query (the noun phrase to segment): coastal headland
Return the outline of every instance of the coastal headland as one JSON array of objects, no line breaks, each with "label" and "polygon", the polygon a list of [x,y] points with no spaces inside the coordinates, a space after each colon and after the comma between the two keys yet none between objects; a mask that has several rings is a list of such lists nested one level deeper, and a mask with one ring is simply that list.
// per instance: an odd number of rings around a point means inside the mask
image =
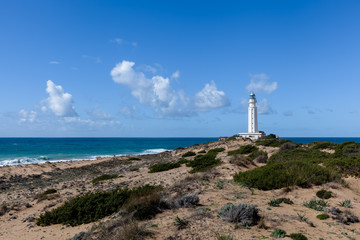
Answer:
[{"label": "coastal headland", "polygon": [[[225,139],[221,141],[211,142],[151,155],[106,157],[94,160],[55,162],[0,167],[0,239],[47,239],[188,239],[270,239],[281,236],[285,239],[360,239],[359,220],[360,212],[359,147],[357,143],[338,144],[324,143],[298,144],[276,139],[268,139],[256,142],[240,139]],[[81,212],[81,205],[74,210],[74,200],[82,198],[86,202],[93,202],[95,198],[106,199],[102,193],[119,194],[125,198],[120,205],[115,207],[116,211],[98,209],[93,205],[93,212],[98,211],[98,215],[87,216],[91,211]],[[67,204],[62,217],[56,216],[55,210]],[[248,211],[243,211],[241,216],[235,214],[242,207],[253,210],[249,216]],[[68,219],[63,216],[72,211]],[[102,204],[113,207],[109,202]],[[61,224],[52,221],[66,221]],[[141,207],[147,205],[147,210]]]}]

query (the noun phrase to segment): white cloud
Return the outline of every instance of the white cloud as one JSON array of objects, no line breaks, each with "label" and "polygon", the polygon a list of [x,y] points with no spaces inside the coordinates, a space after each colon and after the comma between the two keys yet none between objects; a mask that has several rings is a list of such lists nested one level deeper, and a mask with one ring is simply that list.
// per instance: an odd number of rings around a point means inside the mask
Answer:
[{"label": "white cloud", "polygon": [[73,117],[78,116],[73,105],[73,102],[72,95],[68,93],[65,93],[61,85],[55,85],[51,80],[47,80],[47,88],[46,90],[49,95],[47,102],[49,109],[51,109],[54,114],[59,117]]},{"label": "white cloud", "polygon": [[258,102],[258,113],[261,114],[266,115],[275,113],[275,112],[269,104],[267,100],[268,99],[263,99],[259,101]]},{"label": "white cloud", "polygon": [[171,76],[171,79],[178,79],[180,76],[180,71],[179,70],[175,71]]},{"label": "white cloud", "polygon": [[20,110],[18,114],[19,118],[19,122],[22,123],[27,122],[31,122],[31,123],[35,121],[37,116],[37,113],[34,111],[27,111],[23,109],[21,110]]},{"label": "white cloud", "polygon": [[200,110],[207,111],[213,109],[224,107],[229,105],[229,101],[225,93],[222,91],[217,90],[217,88],[214,81],[213,82],[212,80],[210,84],[206,84],[204,88],[199,92],[195,95],[195,107]]},{"label": "white cloud", "polygon": [[123,39],[119,38],[116,38],[112,40],[114,42],[118,44],[122,44],[124,42]]},{"label": "white cloud", "polygon": [[60,62],[56,61],[50,61],[49,64],[60,64]]},{"label": "white cloud", "polygon": [[255,93],[259,92],[263,92],[270,93],[276,90],[278,86],[278,83],[276,82],[269,82],[268,80],[270,79],[268,75],[264,74],[250,74],[251,80],[250,78],[250,82],[247,86],[246,89],[249,91],[255,92]]},{"label": "white cloud", "polygon": [[123,61],[119,63],[112,69],[111,74],[113,81],[120,84],[125,85],[131,89],[132,96],[136,98],[139,102],[143,104],[152,106],[161,111],[164,112],[170,111],[174,109],[176,105],[181,103],[180,101],[182,100],[180,92],[176,92],[170,85],[170,79],[158,75],[151,78],[147,78],[144,73],[140,72],[136,72],[133,68],[135,62]]},{"label": "white cloud", "polygon": [[87,111],[87,114],[93,118],[94,119],[101,120],[105,120],[112,119],[112,116],[97,106],[96,106],[91,110]]},{"label": "white cloud", "polygon": [[[177,71],[169,78],[158,75],[149,78],[142,72],[134,70],[135,62],[126,61],[124,60],[116,65],[111,71],[111,75],[114,82],[124,85],[130,88],[132,96],[137,99],[140,103],[154,107],[156,111],[160,112],[163,116],[178,117],[187,117],[196,115],[195,110],[206,111],[230,105],[225,92],[217,90],[214,81],[205,85],[204,89],[197,93],[195,97],[194,102],[189,99],[183,91],[175,90],[171,85],[171,80],[180,77],[180,72]],[[124,113],[126,113],[128,109],[124,108]]]}]

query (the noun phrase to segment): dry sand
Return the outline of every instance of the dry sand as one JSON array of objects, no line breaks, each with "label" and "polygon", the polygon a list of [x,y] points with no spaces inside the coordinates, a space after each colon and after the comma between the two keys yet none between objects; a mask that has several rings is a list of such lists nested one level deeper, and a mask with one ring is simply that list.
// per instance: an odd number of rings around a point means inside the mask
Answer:
[{"label": "dry sand", "polygon": [[[303,206],[304,202],[313,199],[318,190],[324,188],[332,191],[336,195],[328,201],[331,207],[337,207],[346,210],[338,204],[344,200],[351,200],[354,207],[350,209],[356,216],[360,216],[360,179],[346,178],[349,188],[336,183],[332,183],[307,189],[295,188],[289,192],[280,189],[271,191],[250,190],[236,184],[232,180],[234,173],[256,167],[252,165],[241,167],[229,163],[231,157],[227,156],[227,151],[238,149],[239,145],[250,144],[242,140],[235,140],[226,142],[215,142],[159,154],[142,156],[140,161],[131,160],[126,156],[93,160],[51,163],[0,167],[0,206],[4,205],[11,209],[0,217],[0,239],[14,240],[25,239],[52,239],[56,240],[69,239],[79,232],[88,230],[97,223],[86,224],[75,227],[66,226],[58,224],[46,227],[37,226],[34,221],[41,213],[61,205],[65,201],[89,191],[109,190],[116,186],[131,187],[147,184],[160,184],[175,195],[190,194],[199,194],[201,206],[194,208],[166,210],[151,220],[144,222],[154,234],[153,239],[216,239],[220,236],[225,235],[231,236],[235,239],[271,239],[270,234],[276,228],[284,229],[288,234],[301,232],[310,239],[360,239],[360,223],[345,225],[330,219],[320,220],[315,217],[321,213]],[[191,150],[197,152],[204,149],[208,150],[216,147],[224,147],[226,151],[219,153],[218,157],[222,158],[223,164],[215,168],[210,173],[205,173],[209,181],[201,180],[202,174],[188,174],[189,168],[185,166],[160,173],[148,173],[148,167],[152,164],[158,162],[175,161],[179,159],[183,153]],[[221,220],[217,213],[226,203],[244,203],[257,204],[267,229],[256,226],[249,228],[241,227],[235,230],[235,225]],[[51,188],[57,189],[58,194],[53,194],[54,199],[39,201],[33,197],[37,194]],[[268,205],[269,200],[281,197],[290,198],[295,204],[289,205],[282,203],[280,207],[272,207]],[[91,180],[104,173],[121,175],[122,177],[110,180],[103,181],[98,184],[92,184]],[[189,227],[178,231],[174,224],[176,215],[189,221]],[[299,219],[298,214],[306,216],[316,227],[313,227]],[[278,150],[274,147],[260,147],[270,155]],[[139,168],[138,172],[129,170],[134,168]],[[263,165],[258,162],[257,166]]]}]

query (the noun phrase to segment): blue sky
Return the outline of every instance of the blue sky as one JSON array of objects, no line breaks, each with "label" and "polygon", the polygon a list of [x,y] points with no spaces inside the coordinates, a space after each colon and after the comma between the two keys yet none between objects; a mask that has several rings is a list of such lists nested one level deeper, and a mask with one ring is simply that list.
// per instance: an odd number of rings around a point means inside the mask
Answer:
[{"label": "blue sky", "polygon": [[320,1],[160,1],[47,1],[33,1],[5,0],[0,2],[0,136],[7,137],[87,137],[94,136],[123,137],[208,137],[227,136],[247,131],[247,101],[250,90],[257,94],[259,109],[259,129],[282,136],[341,136],[360,137],[360,103],[359,99],[360,79],[360,2],[355,0],[337,1],[328,0]]}]

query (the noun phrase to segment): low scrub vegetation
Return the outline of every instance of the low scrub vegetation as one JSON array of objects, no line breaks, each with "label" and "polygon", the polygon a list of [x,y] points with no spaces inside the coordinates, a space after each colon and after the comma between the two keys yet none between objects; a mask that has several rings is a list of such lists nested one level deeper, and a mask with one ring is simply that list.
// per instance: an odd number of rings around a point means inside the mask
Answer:
[{"label": "low scrub vegetation", "polygon": [[195,156],[196,154],[196,153],[192,151],[189,151],[185,153],[181,156],[184,158],[185,157]]},{"label": "low scrub vegetation", "polygon": [[188,167],[192,167],[192,169],[189,173],[203,172],[208,170],[220,164],[221,162],[221,160],[216,158],[217,154],[218,154],[219,150],[224,151],[220,149],[211,149],[213,150],[209,150],[207,154],[203,155],[199,155],[195,157],[193,161],[191,161],[188,163],[187,164]]},{"label": "low scrub vegetation", "polygon": [[285,143],[287,142],[291,142],[290,140],[286,140],[277,138],[276,135],[272,134],[269,135],[256,141],[256,145],[268,146],[273,147],[279,147]]},{"label": "low scrub vegetation", "polygon": [[308,240],[308,238],[302,234],[300,233],[291,233],[289,237],[294,240]]},{"label": "low scrub vegetation", "polygon": [[270,200],[268,204],[273,207],[280,207],[281,202],[282,203],[291,204],[289,205],[294,204],[293,201],[288,198],[277,198],[279,199],[274,199]]},{"label": "low scrub vegetation", "polygon": [[227,204],[220,210],[219,215],[221,219],[227,221],[235,223],[240,224],[243,226],[249,226],[256,225],[260,219],[260,217],[258,214],[259,210],[256,205],[242,204],[235,205],[233,204]]},{"label": "low scrub vegetation", "polygon": [[335,150],[335,155],[338,156],[346,156],[346,157],[355,155],[359,155],[360,153],[360,143],[356,143],[352,141],[348,142],[346,142],[339,145],[337,147]]},{"label": "low scrub vegetation", "polygon": [[[127,207],[126,211],[134,211],[140,209],[133,207],[138,205],[133,201],[137,200],[144,199],[153,204],[152,199],[147,199],[147,197],[152,196],[162,190],[162,186],[154,186],[147,185],[128,190],[130,189],[122,189],[118,188],[111,191],[106,192],[88,193],[82,196],[77,197],[52,210],[40,215],[36,222],[37,225],[45,226],[53,224],[68,224],[72,226],[93,222],[98,220],[120,210],[124,205]],[[148,212],[141,212],[142,216],[147,216]],[[157,210],[160,207],[156,206]]]},{"label": "low scrub vegetation", "polygon": [[150,166],[149,169],[149,173],[153,173],[158,172],[167,171],[171,169],[177,168],[181,166],[181,163],[179,162],[170,162],[168,163],[158,163]]},{"label": "low scrub vegetation", "polygon": [[119,176],[116,174],[104,174],[100,176],[93,179],[92,182],[94,184],[101,181],[112,179],[116,178]]},{"label": "low scrub vegetation", "polygon": [[248,144],[250,145],[245,145],[240,147],[239,149],[231,151],[228,152],[228,156],[234,155],[237,154],[248,154],[253,152],[259,149],[256,146],[252,145]]},{"label": "low scrub vegetation", "polygon": [[179,231],[180,230],[183,229],[187,227],[189,222],[185,219],[182,219],[177,216],[175,219],[175,225]]},{"label": "low scrub vegetation", "polygon": [[199,203],[199,199],[198,195],[190,194],[192,195],[185,195],[175,200],[175,206],[178,208],[184,208],[182,207],[189,208],[194,207],[198,205]]},{"label": "low scrub vegetation", "polygon": [[279,238],[285,238],[286,234],[286,231],[281,229],[275,228],[273,232],[271,234],[272,237]]},{"label": "low scrub vegetation", "polygon": [[348,225],[351,223],[355,223],[359,222],[359,218],[351,212],[347,210],[343,212],[339,208],[333,207],[329,209],[327,209],[327,212],[331,214],[332,214],[332,219],[333,219],[341,223]]},{"label": "low scrub vegetation", "polygon": [[278,162],[270,164],[244,172],[240,172],[234,176],[234,181],[240,183],[244,184],[252,188],[258,188],[256,189],[266,190],[277,189],[285,187],[294,186],[309,187],[313,184],[318,185],[331,181],[335,178],[330,171],[323,167],[306,162],[302,161],[287,161],[285,162]]},{"label": "low scrub vegetation", "polygon": [[329,218],[330,216],[326,213],[322,213],[324,214],[320,214],[315,217],[319,219],[321,220],[324,220]]},{"label": "low scrub vegetation", "polygon": [[335,150],[339,145],[340,144],[329,142],[318,141],[314,141],[310,143],[309,142],[309,147],[312,147],[314,149],[331,149]]},{"label": "low scrub vegetation", "polygon": [[210,154],[218,153],[221,152],[225,151],[225,148],[213,148],[215,149],[211,149],[207,152]]},{"label": "low scrub vegetation", "polygon": [[343,207],[350,208],[352,208],[353,207],[351,201],[352,200],[345,200],[341,202],[340,203],[339,205]]},{"label": "low scrub vegetation", "polygon": [[197,153],[206,153],[206,151],[204,150],[202,150]]},{"label": "low scrub vegetation", "polygon": [[317,190],[316,196],[320,198],[321,199],[328,199],[332,197],[332,192],[330,191],[324,190],[326,189],[322,189],[318,191]]},{"label": "low scrub vegetation", "polygon": [[49,189],[45,191],[42,193],[38,193],[40,194],[35,195],[34,199],[37,199],[39,203],[40,202],[44,200],[50,200],[55,199],[59,197],[59,194],[54,194],[58,192],[57,191],[56,189]]},{"label": "low scrub vegetation", "polygon": [[137,157],[131,157],[127,160],[131,160],[138,161],[142,159],[138,157]]}]

